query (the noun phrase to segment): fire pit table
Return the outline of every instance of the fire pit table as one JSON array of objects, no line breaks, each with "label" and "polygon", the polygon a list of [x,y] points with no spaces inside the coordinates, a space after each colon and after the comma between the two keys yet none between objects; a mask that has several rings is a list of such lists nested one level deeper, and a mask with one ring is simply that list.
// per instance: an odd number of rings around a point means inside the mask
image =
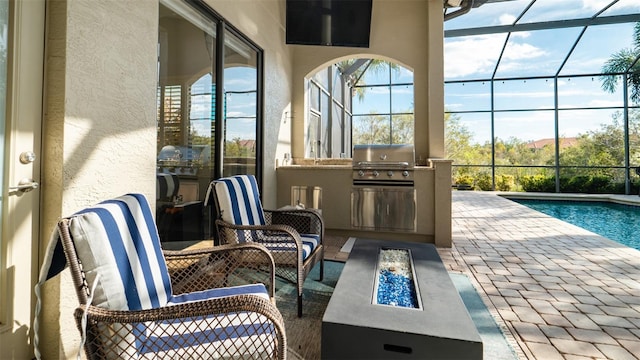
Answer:
[{"label": "fire pit table", "polygon": [[[321,354],[323,359],[388,359],[392,358],[411,359],[482,359],[483,350],[481,338],[468,312],[450,278],[433,244],[357,239],[343,270],[322,320]],[[387,301],[399,291],[386,283],[390,272],[394,276],[405,274],[411,284],[406,292],[414,305],[398,305],[395,300]],[[386,259],[389,249],[394,257],[398,250],[405,264],[388,266]]]}]

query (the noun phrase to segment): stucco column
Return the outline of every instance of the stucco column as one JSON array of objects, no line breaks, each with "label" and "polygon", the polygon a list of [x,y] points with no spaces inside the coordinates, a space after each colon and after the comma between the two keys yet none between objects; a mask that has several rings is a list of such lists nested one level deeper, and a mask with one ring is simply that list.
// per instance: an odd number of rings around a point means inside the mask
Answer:
[{"label": "stucco column", "polygon": [[431,166],[435,169],[434,182],[434,213],[434,241],[436,246],[441,247],[452,247],[452,205],[451,182],[451,160],[435,159],[430,159]]},{"label": "stucco column", "polygon": [[451,192],[451,161],[445,159],[444,112],[444,27],[442,0],[429,0],[428,13],[428,31],[427,42],[428,52],[427,58],[429,75],[428,80],[428,106],[429,128],[428,132],[429,142],[429,155],[431,166],[435,167],[434,192],[434,198],[435,220],[434,239],[436,246],[443,247],[452,247]]},{"label": "stucco column", "polygon": [[429,158],[445,158],[444,135],[444,68],[443,64],[444,48],[444,34],[443,5],[441,0],[429,0],[428,5],[427,51],[428,87],[428,125],[429,123],[428,136]]}]

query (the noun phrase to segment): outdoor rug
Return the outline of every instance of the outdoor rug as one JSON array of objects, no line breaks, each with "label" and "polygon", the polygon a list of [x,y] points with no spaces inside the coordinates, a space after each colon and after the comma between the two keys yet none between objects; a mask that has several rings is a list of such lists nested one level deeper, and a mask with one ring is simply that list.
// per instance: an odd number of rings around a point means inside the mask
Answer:
[{"label": "outdoor rug", "polygon": [[288,359],[306,359],[311,360],[320,359],[322,318],[345,263],[324,260],[324,276],[323,281],[319,283],[319,263],[315,266],[305,280],[303,291],[303,315],[300,319],[297,315],[297,293],[295,284],[276,278],[276,304],[284,319],[287,339]]},{"label": "outdoor rug", "polygon": [[[297,297],[294,283],[276,278],[276,302],[285,322],[289,359],[298,359],[315,360],[321,358],[321,337],[322,317],[345,263],[325,260],[325,267],[324,280],[319,283],[319,265],[315,266],[305,281],[303,291],[303,318],[297,318]],[[509,360],[518,358],[491,314],[466,275],[449,273],[479,332],[483,342],[483,359],[502,360]]]}]

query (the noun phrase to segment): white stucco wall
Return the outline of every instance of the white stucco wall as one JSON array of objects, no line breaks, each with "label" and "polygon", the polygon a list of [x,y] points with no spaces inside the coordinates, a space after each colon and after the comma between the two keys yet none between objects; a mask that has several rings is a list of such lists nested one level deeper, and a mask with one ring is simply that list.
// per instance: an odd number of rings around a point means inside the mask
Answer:
[{"label": "white stucco wall", "polygon": [[[46,78],[46,112],[44,122],[43,156],[44,164],[42,187],[43,199],[43,239],[47,239],[58,218],[72,213],[88,205],[129,192],[139,192],[155,200],[156,114],[156,85],[157,81],[156,46],[158,34],[157,0],[117,1],[68,0],[48,2],[49,27],[47,41]],[[42,352],[48,358],[73,358],[78,349],[79,337],[71,314],[78,302],[66,272],[63,276],[45,287],[45,302],[42,330]]]}]

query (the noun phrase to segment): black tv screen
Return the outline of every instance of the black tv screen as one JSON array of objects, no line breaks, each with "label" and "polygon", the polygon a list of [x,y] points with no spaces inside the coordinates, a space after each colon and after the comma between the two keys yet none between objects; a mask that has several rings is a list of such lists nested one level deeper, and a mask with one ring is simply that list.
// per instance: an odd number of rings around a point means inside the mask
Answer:
[{"label": "black tv screen", "polygon": [[372,4],[372,0],[286,0],[286,44],[360,47],[369,47]]}]

